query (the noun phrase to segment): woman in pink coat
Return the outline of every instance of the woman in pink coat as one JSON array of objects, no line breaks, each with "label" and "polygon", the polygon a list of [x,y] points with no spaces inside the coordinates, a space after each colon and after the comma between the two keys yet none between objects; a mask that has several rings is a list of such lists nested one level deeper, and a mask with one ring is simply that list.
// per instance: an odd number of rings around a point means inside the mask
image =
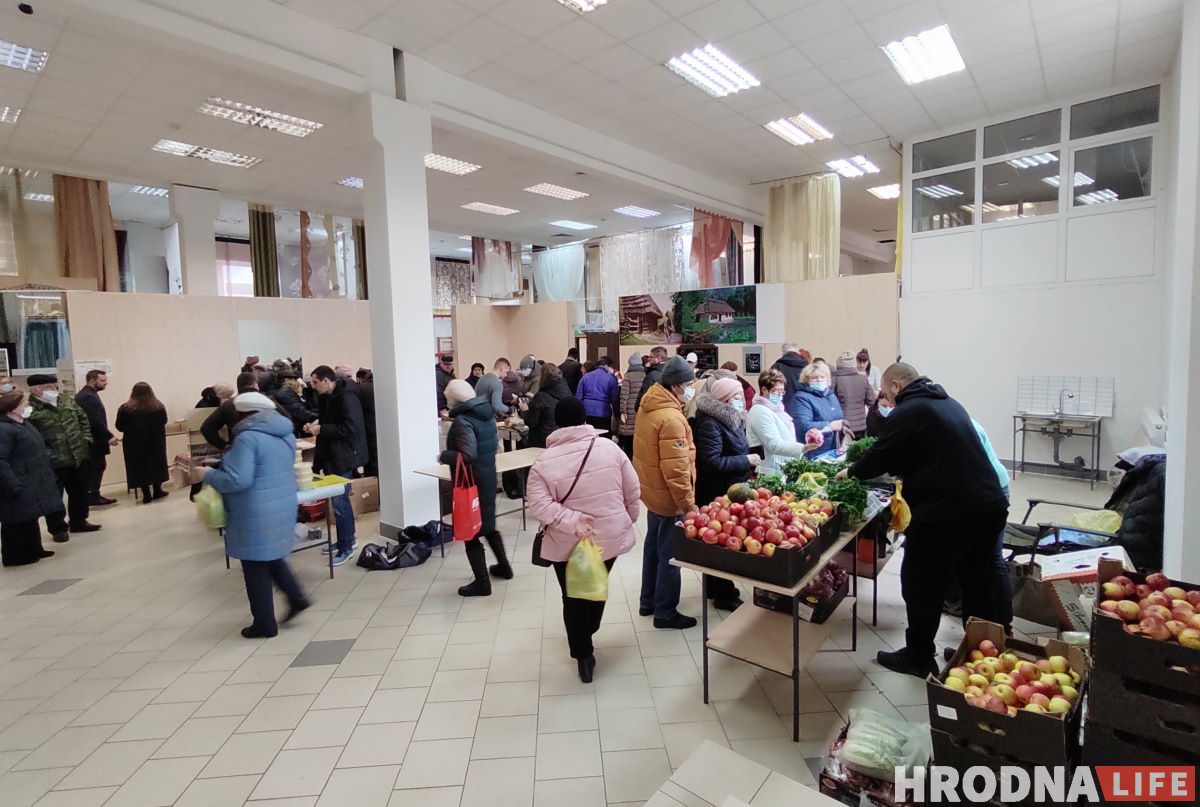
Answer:
[{"label": "woman in pink coat", "polygon": [[599,548],[610,571],[616,557],[629,551],[636,542],[635,525],[640,509],[640,485],[631,463],[618,446],[586,424],[584,406],[575,396],[560,400],[555,409],[555,421],[559,428],[547,437],[547,449],[530,470],[525,494],[529,511],[543,526],[542,558],[552,562],[563,594],[563,615],[571,656],[577,661],[580,680],[590,684],[596,664],[592,639],[601,622],[605,604],[566,596],[566,562],[579,539],[591,538]]}]

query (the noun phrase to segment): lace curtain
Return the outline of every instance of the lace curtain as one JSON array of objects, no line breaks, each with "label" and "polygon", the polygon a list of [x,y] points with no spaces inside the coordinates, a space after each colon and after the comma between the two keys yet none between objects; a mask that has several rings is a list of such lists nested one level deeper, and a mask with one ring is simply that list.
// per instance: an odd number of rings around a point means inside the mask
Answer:
[{"label": "lace curtain", "polygon": [[435,258],[433,262],[433,307],[447,309],[457,304],[465,304],[473,302],[471,265],[464,261],[457,261]]},{"label": "lace curtain", "polygon": [[690,266],[691,227],[679,227],[648,230],[603,239],[600,243],[600,267],[603,316],[602,321],[603,331],[618,331],[619,297],[632,294],[669,292],[700,288],[699,278]]},{"label": "lace curtain", "polygon": [[512,242],[476,237],[472,239],[472,268],[474,276],[474,292],[476,296],[495,299],[510,299],[519,294],[521,289],[520,277],[519,248],[514,251]]},{"label": "lace curtain", "polygon": [[840,257],[840,177],[836,174],[826,174],[770,187],[764,239],[764,280],[768,283],[776,283],[837,277]]},{"label": "lace curtain", "polygon": [[532,253],[532,267],[536,293],[538,301],[572,301],[580,299],[584,277],[586,252],[583,244],[579,244],[548,249]]}]

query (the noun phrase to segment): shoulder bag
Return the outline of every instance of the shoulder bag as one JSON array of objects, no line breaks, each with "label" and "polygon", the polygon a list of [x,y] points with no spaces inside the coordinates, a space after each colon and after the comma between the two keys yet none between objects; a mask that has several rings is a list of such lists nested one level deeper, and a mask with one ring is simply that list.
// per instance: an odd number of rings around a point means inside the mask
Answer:
[{"label": "shoulder bag", "polygon": [[[546,568],[552,566],[552,562],[544,559],[541,553],[545,529],[543,524],[538,530],[535,536],[532,547],[532,564]],[[593,437],[573,481],[571,486],[559,504],[565,504],[578,482],[595,443],[595,438]]]}]

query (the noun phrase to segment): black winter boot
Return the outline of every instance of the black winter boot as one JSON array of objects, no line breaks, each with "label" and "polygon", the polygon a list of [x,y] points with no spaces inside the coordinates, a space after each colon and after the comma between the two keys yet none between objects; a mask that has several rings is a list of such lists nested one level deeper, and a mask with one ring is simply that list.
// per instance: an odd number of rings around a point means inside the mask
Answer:
[{"label": "black winter boot", "polygon": [[493,576],[503,579],[512,579],[514,575],[512,568],[507,558],[505,546],[499,531],[486,534],[487,542],[498,562],[488,568]]},{"label": "black winter boot", "polygon": [[458,594],[463,597],[490,596],[492,592],[491,583],[486,566],[486,559],[481,547],[478,552],[468,552],[467,557],[475,578],[473,582],[458,588]]}]

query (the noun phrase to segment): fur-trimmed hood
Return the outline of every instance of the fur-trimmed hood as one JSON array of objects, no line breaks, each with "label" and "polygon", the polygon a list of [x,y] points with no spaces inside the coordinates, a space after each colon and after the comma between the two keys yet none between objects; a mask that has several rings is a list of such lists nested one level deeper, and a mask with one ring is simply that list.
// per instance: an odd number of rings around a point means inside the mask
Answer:
[{"label": "fur-trimmed hood", "polygon": [[721,401],[709,394],[705,393],[698,396],[696,400],[696,409],[698,414],[703,414],[715,418],[731,429],[745,432],[747,420],[747,412],[735,409],[730,403]]}]

